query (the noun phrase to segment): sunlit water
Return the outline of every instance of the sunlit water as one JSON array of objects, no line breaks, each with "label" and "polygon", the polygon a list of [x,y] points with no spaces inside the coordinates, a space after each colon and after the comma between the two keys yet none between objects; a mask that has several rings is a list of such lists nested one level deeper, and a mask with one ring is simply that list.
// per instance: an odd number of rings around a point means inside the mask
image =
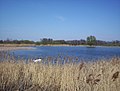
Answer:
[{"label": "sunlit water", "polygon": [[12,54],[13,52],[15,56],[20,58],[27,59],[32,59],[43,58],[41,59],[48,57],[70,57],[79,58],[81,60],[96,60],[105,58],[109,59],[108,58],[116,57],[120,57],[120,47],[102,47],[90,48],[78,46],[68,46],[70,47],[66,46],[41,46],[39,47],[34,47],[34,49],[28,50],[17,50],[11,51]]}]

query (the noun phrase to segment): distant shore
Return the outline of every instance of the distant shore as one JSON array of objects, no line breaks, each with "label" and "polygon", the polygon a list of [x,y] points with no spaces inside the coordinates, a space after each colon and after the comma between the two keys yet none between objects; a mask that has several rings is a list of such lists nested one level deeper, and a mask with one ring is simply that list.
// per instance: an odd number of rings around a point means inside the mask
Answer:
[{"label": "distant shore", "polygon": [[0,44],[0,47],[28,47],[35,46],[35,44]]},{"label": "distant shore", "polygon": [[0,47],[28,47],[41,46],[88,46],[86,45],[75,45],[63,44],[48,44],[44,45],[44,44],[39,45],[31,44],[0,44]]},{"label": "distant shore", "polygon": [[33,44],[0,44],[0,51],[4,51],[17,50],[26,50],[35,49],[32,47],[36,45]]},{"label": "distant shore", "polygon": [[93,47],[119,47],[120,49],[120,46],[102,46],[98,45],[96,46],[92,46],[90,47],[90,46],[88,45],[75,45],[63,44],[57,44],[59,45],[55,44],[48,44],[46,45],[35,45],[38,46],[70,46],[83,47],[89,47],[92,48]]},{"label": "distant shore", "polygon": [[0,51],[4,51],[17,50],[28,50],[33,49],[35,48],[29,47],[0,47]]}]

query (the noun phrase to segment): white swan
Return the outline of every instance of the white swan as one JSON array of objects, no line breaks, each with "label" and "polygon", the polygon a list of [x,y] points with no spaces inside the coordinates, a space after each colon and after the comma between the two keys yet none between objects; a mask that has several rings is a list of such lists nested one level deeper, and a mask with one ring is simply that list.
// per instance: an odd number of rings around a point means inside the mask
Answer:
[{"label": "white swan", "polygon": [[36,59],[32,61],[36,62],[41,62],[43,60],[41,59]]}]

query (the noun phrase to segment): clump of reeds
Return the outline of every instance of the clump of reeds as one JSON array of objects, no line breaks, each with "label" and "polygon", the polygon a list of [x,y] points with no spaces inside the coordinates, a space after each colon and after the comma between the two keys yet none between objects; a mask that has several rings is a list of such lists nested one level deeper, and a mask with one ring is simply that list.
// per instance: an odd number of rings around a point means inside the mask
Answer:
[{"label": "clump of reeds", "polygon": [[[120,68],[120,58],[116,58],[107,60],[102,60],[95,62],[90,62],[71,63],[59,64],[59,62],[58,63],[53,65],[52,63],[46,64],[42,62],[40,63],[35,63],[30,61],[30,62],[26,64],[23,59],[22,61],[20,60],[16,62],[11,59],[10,58],[7,62],[8,58],[7,57],[6,61],[1,61],[0,64],[0,91],[119,91],[120,87],[120,74],[119,76]],[[49,61],[53,59],[49,58],[48,58]],[[59,61],[64,61],[62,60],[58,59],[60,60]]]}]

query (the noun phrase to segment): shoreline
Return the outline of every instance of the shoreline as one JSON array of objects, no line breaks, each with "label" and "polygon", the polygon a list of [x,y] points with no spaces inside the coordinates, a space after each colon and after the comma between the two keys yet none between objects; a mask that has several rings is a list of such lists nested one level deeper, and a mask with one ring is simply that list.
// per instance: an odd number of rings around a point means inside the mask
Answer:
[{"label": "shoreline", "polygon": [[17,50],[29,50],[34,49],[36,48],[30,47],[0,47],[0,51],[4,51]]},{"label": "shoreline", "polygon": [[35,44],[0,44],[0,47],[28,47],[37,46]]},{"label": "shoreline", "polygon": [[[56,46],[60,47],[58,46],[63,47],[61,46],[65,47],[63,46],[70,47],[89,47],[89,45],[71,45],[63,44],[57,45],[53,45],[49,44],[51,45],[47,44],[49,45],[36,45],[36,47],[39,46]],[[103,46],[97,45],[99,46],[93,46],[96,47],[112,47],[115,48],[113,47],[117,48],[116,47],[119,48],[120,48],[120,46]]]},{"label": "shoreline", "polygon": [[[57,47],[57,46],[60,47],[87,47],[88,49],[89,45],[75,45],[61,44],[49,44],[45,45],[41,44],[42,45],[28,44],[0,44],[0,51],[4,51],[15,50],[25,50],[36,49],[32,47],[39,47],[43,46],[44,48],[44,46]],[[99,46],[94,46],[94,48],[101,47],[115,48],[120,48],[120,46],[103,46],[97,45]]]}]

